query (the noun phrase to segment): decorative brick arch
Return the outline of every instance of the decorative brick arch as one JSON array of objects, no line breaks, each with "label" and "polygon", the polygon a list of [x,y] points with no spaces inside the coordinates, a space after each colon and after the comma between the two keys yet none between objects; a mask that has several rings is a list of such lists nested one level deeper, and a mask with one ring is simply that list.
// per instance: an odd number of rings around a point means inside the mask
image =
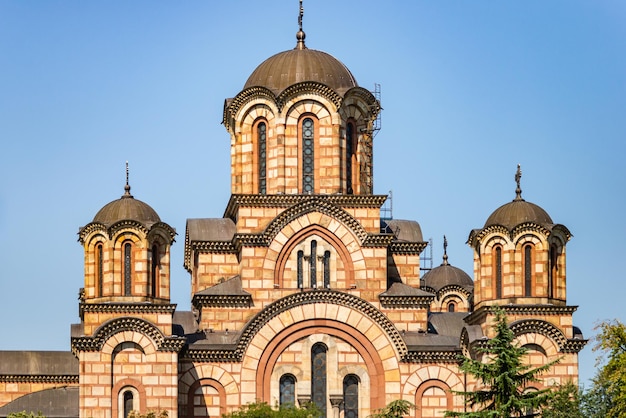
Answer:
[{"label": "decorative brick arch", "polygon": [[414,405],[416,405],[415,412],[415,418],[423,418],[423,413],[422,408],[420,408],[424,394],[428,389],[435,388],[441,389],[445,393],[446,404],[445,408],[448,410],[455,407],[453,406],[454,397],[450,389],[449,385],[442,381],[437,379],[431,379],[423,382],[417,389],[415,394]]},{"label": "decorative brick arch", "polygon": [[223,389],[225,397],[231,395],[239,395],[239,387],[232,375],[223,368],[216,365],[204,364],[196,364],[180,376],[178,385],[179,389],[179,398],[186,395],[194,384],[201,380],[207,379],[219,382]]},{"label": "decorative brick arch", "polygon": [[[220,381],[210,378],[204,378],[195,381],[187,390],[186,398],[187,414],[180,417],[195,418],[195,410],[196,405],[194,403],[195,391],[202,386],[209,386],[213,388],[218,392],[220,416],[222,416],[226,411],[226,392]],[[179,402],[181,398],[179,395]]]},{"label": "decorative brick arch", "polygon": [[[342,240],[337,237],[337,235],[318,225],[310,225],[290,236],[287,242],[283,245],[276,261],[274,272],[274,284],[280,288],[282,285],[282,281],[286,264],[290,256],[298,244],[307,237],[313,235],[317,235],[332,245],[335,250],[337,255],[342,262],[344,269],[348,288],[354,283],[353,264],[352,255],[348,250]],[[270,249],[273,247],[270,243]]]},{"label": "decorative brick arch", "polygon": [[146,392],[145,388],[142,383],[138,380],[134,379],[122,379],[117,382],[111,389],[111,394],[112,418],[117,418],[120,416],[119,407],[119,398],[121,391],[128,387],[134,389],[138,394],[139,413],[146,413]]},{"label": "decorative brick arch", "polygon": [[444,366],[432,365],[418,365],[418,369],[411,374],[404,385],[402,393],[403,399],[413,402],[418,393],[418,389],[426,382],[431,381],[437,381],[445,383],[448,389],[446,390],[459,391],[464,391],[464,385],[456,371]]},{"label": "decorative brick arch", "polygon": [[[386,386],[400,383],[385,380],[386,371],[391,376],[394,370],[386,370],[383,363],[394,363],[388,359],[381,358],[381,354],[393,352],[391,341],[384,341],[379,337],[384,334],[380,329],[373,331],[369,328],[369,334],[378,334],[377,338],[360,332],[348,324],[338,321],[326,319],[310,319],[298,322],[286,327],[271,337],[262,352],[258,353],[247,352],[244,361],[244,368],[254,370],[252,381],[245,382],[246,370],[242,370],[242,386],[251,384],[255,384],[255,398],[269,403],[271,392],[271,377],[273,368],[282,352],[293,343],[312,334],[325,334],[338,338],[351,345],[364,360],[371,384],[370,389],[370,406],[375,409],[384,407]],[[399,363],[396,357],[395,366],[396,373],[399,378]],[[255,344],[251,344],[251,351],[257,350]],[[259,339],[265,339],[262,335]]]}]

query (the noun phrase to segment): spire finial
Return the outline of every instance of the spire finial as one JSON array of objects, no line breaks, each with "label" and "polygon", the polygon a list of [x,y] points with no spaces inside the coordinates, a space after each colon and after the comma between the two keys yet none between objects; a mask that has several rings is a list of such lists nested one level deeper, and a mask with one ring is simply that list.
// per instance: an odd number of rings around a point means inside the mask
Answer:
[{"label": "spire finial", "polygon": [[443,261],[442,265],[448,265],[447,246],[448,245],[446,236],[444,234],[443,241],[444,253],[443,257]]},{"label": "spire finial", "polygon": [[127,160],[126,162],[126,183],[124,188],[125,192],[123,196],[124,197],[132,197],[131,193],[130,195],[130,190],[131,188],[129,184],[129,165]]},{"label": "spire finial", "polygon": [[305,37],[305,32],[303,30],[303,17],[304,11],[303,4],[303,0],[300,0],[299,3],[300,4],[299,8],[299,12],[298,21],[299,29],[296,35],[297,40],[297,44],[295,49],[301,50],[306,49],[306,47],[304,42],[306,35]]},{"label": "spire finial", "polygon": [[516,190],[516,196],[515,200],[523,200],[521,195],[522,191],[520,186],[522,173],[520,164],[517,165],[517,170],[515,176],[515,180],[517,185]]}]

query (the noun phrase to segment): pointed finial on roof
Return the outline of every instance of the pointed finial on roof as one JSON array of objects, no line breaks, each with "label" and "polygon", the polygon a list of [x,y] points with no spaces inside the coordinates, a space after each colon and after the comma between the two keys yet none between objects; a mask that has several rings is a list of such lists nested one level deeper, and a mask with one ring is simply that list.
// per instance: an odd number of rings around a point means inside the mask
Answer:
[{"label": "pointed finial on roof", "polygon": [[303,0],[300,0],[299,3],[300,4],[299,9],[299,13],[298,20],[299,30],[296,35],[297,39],[297,44],[295,49],[301,50],[306,49],[305,42],[304,44],[305,37],[305,33],[303,30],[303,23],[302,25],[304,11],[303,4]]},{"label": "pointed finial on roof", "polygon": [[520,164],[517,165],[517,170],[515,176],[515,180],[517,185],[516,190],[516,196],[515,200],[517,201],[519,200],[523,200],[522,196],[521,195],[522,192],[520,184],[521,180],[522,173]]},{"label": "pointed finial on roof", "polygon": [[443,261],[442,265],[448,265],[447,246],[448,245],[446,236],[444,234],[443,244],[444,250]]},{"label": "pointed finial on roof", "polygon": [[131,188],[129,184],[129,165],[127,160],[126,163],[126,183],[124,188],[125,192],[123,196],[124,197],[129,197],[131,198],[134,197],[130,194],[130,190]]}]

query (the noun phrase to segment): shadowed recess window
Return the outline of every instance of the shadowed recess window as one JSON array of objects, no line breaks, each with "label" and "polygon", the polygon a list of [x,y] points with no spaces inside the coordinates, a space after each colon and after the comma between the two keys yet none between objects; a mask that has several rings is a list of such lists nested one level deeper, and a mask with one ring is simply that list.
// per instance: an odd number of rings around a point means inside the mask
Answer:
[{"label": "shadowed recess window", "polygon": [[343,383],[344,407],[344,411],[345,413],[344,418],[358,418],[358,409],[359,381],[357,376],[350,374],[345,377]]},{"label": "shadowed recess window", "polygon": [[127,418],[132,410],[133,410],[133,393],[129,390],[128,390],[124,392],[123,397],[123,409],[124,407],[123,416],[125,418]]},{"label": "shadowed recess window", "polygon": [[496,297],[498,299],[502,297],[502,248],[498,246],[495,250],[495,275]]},{"label": "shadowed recess window", "polygon": [[313,193],[314,189],[314,121],[310,118],[305,118],[302,123],[302,167],[303,165],[302,174],[303,193]]},{"label": "shadowed recess window", "polygon": [[326,367],[327,347],[321,343],[317,343],[312,347],[311,356],[311,370],[312,374],[311,378],[312,386],[311,390],[312,400],[323,413],[324,418],[326,415],[326,403],[327,397],[326,393],[327,389],[326,387],[327,375]]},{"label": "shadowed recess window", "polygon": [[550,262],[549,269],[548,292],[548,297],[553,298],[554,296],[554,288],[555,286],[554,282],[557,276],[558,267],[557,260],[557,249],[553,244],[550,248],[549,257]]},{"label": "shadowed recess window", "polygon": [[280,399],[279,401],[281,406],[285,406],[289,405],[294,406],[295,404],[295,386],[296,380],[294,376],[290,374],[286,374],[281,376],[279,384]]},{"label": "shadowed recess window", "polygon": [[352,168],[354,152],[354,125],[348,122],[346,130],[346,172],[347,194],[353,194],[353,189]]},{"label": "shadowed recess window", "polygon": [[303,287],[303,264],[304,254],[302,250],[299,250],[297,254],[297,287],[300,289],[304,288]]},{"label": "shadowed recess window", "polygon": [[455,312],[455,303],[453,302],[449,302],[448,305],[448,312]]},{"label": "shadowed recess window", "polygon": [[323,266],[324,286],[326,288],[330,288],[330,251],[326,251],[324,253],[323,262]]},{"label": "shadowed recess window", "polygon": [[266,173],[267,169],[267,153],[266,136],[267,130],[265,122],[260,122],[257,127],[258,151],[258,186],[260,194],[266,194],[267,190],[267,177]]},{"label": "shadowed recess window", "polygon": [[132,264],[131,255],[131,244],[127,242],[124,246],[124,266],[123,270],[124,274],[124,296],[130,296],[132,288],[131,280],[131,262]]},{"label": "shadowed recess window", "polygon": [[532,296],[532,246],[527,244],[524,248],[524,278],[525,296]]},{"label": "shadowed recess window", "polygon": [[99,243],[96,247],[97,267],[97,280],[98,292],[97,296],[102,297],[103,295],[103,245]]},{"label": "shadowed recess window", "polygon": [[157,282],[159,266],[159,253],[157,245],[153,245],[152,250],[151,276],[151,297],[157,297]]},{"label": "shadowed recess window", "polygon": [[317,241],[313,240],[311,243],[311,250],[309,262],[310,264],[310,288],[317,288],[317,267],[316,263],[317,259]]}]

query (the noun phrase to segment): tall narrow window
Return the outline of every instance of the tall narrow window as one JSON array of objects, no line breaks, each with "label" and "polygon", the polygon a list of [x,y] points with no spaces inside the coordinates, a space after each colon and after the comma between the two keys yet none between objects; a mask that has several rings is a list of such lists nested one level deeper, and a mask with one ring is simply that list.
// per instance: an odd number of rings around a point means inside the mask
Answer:
[{"label": "tall narrow window", "polygon": [[524,280],[525,296],[528,297],[532,296],[532,246],[527,244],[524,248]]},{"label": "tall narrow window", "polygon": [[549,258],[550,263],[549,268],[548,292],[548,297],[553,298],[554,294],[555,281],[557,276],[558,267],[557,260],[557,250],[555,245],[551,245],[550,249]]},{"label": "tall narrow window", "polygon": [[267,130],[266,125],[263,121],[257,125],[258,156],[258,184],[259,194],[266,194],[267,190],[267,177],[266,173],[267,169],[267,144],[266,146]]},{"label": "tall narrow window", "polygon": [[294,376],[290,374],[286,374],[281,377],[279,383],[280,406],[295,406],[295,386],[296,380]]},{"label": "tall narrow window", "polygon": [[158,280],[159,266],[159,254],[158,247],[155,243],[152,248],[152,252],[151,275],[151,297],[157,297]]},{"label": "tall narrow window", "polygon": [[456,307],[454,302],[449,302],[448,305],[448,312],[455,312]]},{"label": "tall narrow window", "polygon": [[330,251],[326,251],[324,252],[323,263],[323,267],[324,287],[326,288],[330,288]]},{"label": "tall narrow window", "polygon": [[495,276],[496,298],[498,299],[502,298],[502,248],[498,246],[495,249]]},{"label": "tall narrow window", "polygon": [[124,248],[123,274],[124,276],[124,296],[130,296],[132,293],[132,286],[131,279],[132,275],[131,272],[132,262],[131,251],[132,247],[130,243],[125,243],[123,248]]},{"label": "tall narrow window", "polygon": [[348,123],[346,129],[346,172],[347,194],[353,194],[353,178],[352,171],[353,169],[352,162],[354,154],[354,126],[352,123]]},{"label": "tall narrow window", "polygon": [[97,284],[97,296],[102,298],[103,294],[103,244],[99,243],[96,247],[96,253],[97,261],[96,259],[97,267],[96,265],[97,271],[97,278],[96,276]]},{"label": "tall narrow window", "polygon": [[327,377],[326,366],[326,361],[327,347],[321,343],[317,343],[312,347],[311,358],[311,379],[312,385],[311,390],[312,400],[323,413],[322,416],[326,416],[327,397],[326,392],[327,391],[326,384]]},{"label": "tall narrow window", "polygon": [[123,416],[125,418],[127,418],[130,413],[133,409],[134,403],[133,394],[130,390],[126,390],[123,394],[123,409],[124,407]]},{"label": "tall narrow window", "polygon": [[309,262],[310,262],[310,288],[317,288],[317,264],[316,266],[317,260],[317,241],[313,240],[311,243],[311,250]]},{"label": "tall narrow window", "polygon": [[358,412],[359,382],[358,377],[352,374],[345,376],[343,383],[344,407],[344,411],[345,413],[344,418],[358,418]]},{"label": "tall narrow window", "polygon": [[297,254],[297,286],[300,290],[304,287],[303,282],[303,264],[304,254],[302,250],[299,250]]},{"label": "tall narrow window", "polygon": [[312,118],[305,118],[302,123],[302,185],[304,193],[314,193],[314,123]]}]

